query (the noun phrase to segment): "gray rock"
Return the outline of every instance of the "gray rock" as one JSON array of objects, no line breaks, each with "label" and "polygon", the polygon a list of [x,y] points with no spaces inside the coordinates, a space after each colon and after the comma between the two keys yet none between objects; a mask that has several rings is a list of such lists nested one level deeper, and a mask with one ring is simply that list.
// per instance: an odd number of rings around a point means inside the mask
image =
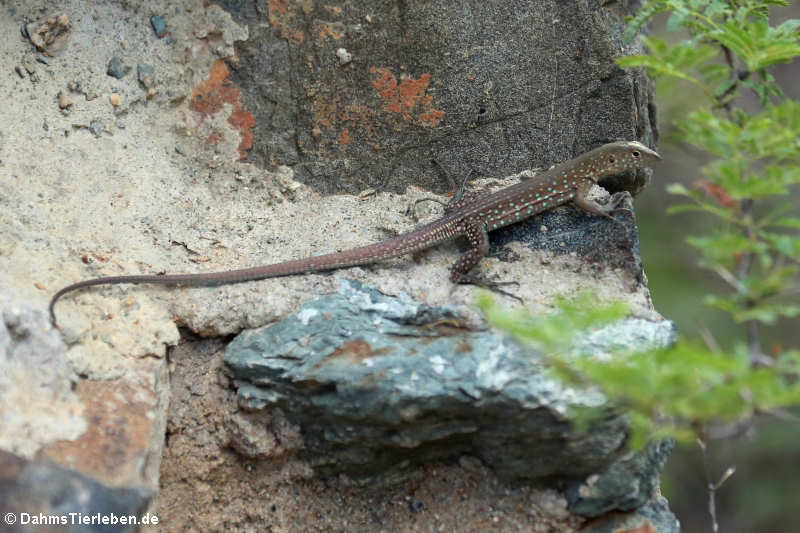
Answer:
[{"label": "gray rock", "polygon": [[[69,533],[111,531],[122,533],[140,531],[136,524],[113,524],[91,523],[98,515],[126,519],[136,515],[140,520],[152,497],[152,491],[143,487],[135,488],[110,488],[76,472],[62,468],[43,460],[29,461],[0,449],[0,507],[4,514],[4,531],[12,532],[45,531],[61,531]],[[40,517],[62,519],[63,523],[51,524],[39,522]]]},{"label": "gray rock", "polygon": [[602,469],[618,455],[625,442],[626,426],[622,418],[610,414],[580,434],[574,431],[566,414],[569,406],[602,406],[605,400],[599,393],[569,388],[548,375],[536,354],[523,349],[496,331],[466,331],[452,326],[458,319],[448,307],[425,307],[405,297],[389,297],[353,282],[344,283],[339,294],[328,295],[307,303],[283,321],[238,335],[226,349],[225,362],[237,385],[240,404],[254,410],[280,407],[290,421],[303,428],[306,457],[325,475],[344,473],[359,480],[398,475],[406,467],[434,460],[457,459],[463,453],[479,457],[505,479],[526,480],[556,476],[584,476]]},{"label": "gray rock", "polygon": [[613,510],[628,511],[641,507],[656,495],[659,485],[659,476],[674,445],[674,441],[670,439],[655,443],[651,443],[638,453],[628,455],[617,460],[600,472],[579,483],[572,483],[566,492],[570,511],[582,516],[591,517],[601,516]]},{"label": "gray rock", "polygon": [[19,297],[15,292],[0,286],[0,448],[17,453],[28,455],[35,453],[42,445],[56,441],[74,439],[86,431],[87,423],[73,389],[77,378],[66,356],[66,348],[57,330],[52,327],[46,314],[39,308]]},{"label": "gray rock", "polygon": [[105,128],[102,123],[98,120],[91,120],[88,127],[89,131],[97,138],[101,137]]},{"label": "gray rock", "polygon": [[631,210],[615,213],[614,218],[620,223],[615,223],[570,206],[550,210],[538,215],[535,221],[507,226],[491,233],[492,249],[514,242],[520,242],[532,249],[549,251],[555,254],[573,253],[593,264],[628,271],[638,284],[644,285],[644,276],[640,252],[639,237],[633,214],[633,203],[629,197],[619,207]]},{"label": "gray rock", "polygon": [[[292,166],[301,180],[327,193],[340,192],[356,193],[368,188],[401,192],[411,183],[440,192],[450,189],[430,162],[436,159],[455,176],[506,176],[525,168],[546,167],[612,140],[637,139],[653,145],[657,136],[651,86],[643,72],[620,70],[613,58],[638,51],[637,44],[622,43],[625,19],[639,7],[640,1],[606,2],[579,0],[566,2],[465,0],[454,10],[451,2],[376,4],[370,0],[342,0],[333,14],[324,4],[289,3],[285,8],[268,10],[257,2],[220,1],[237,22],[250,28],[249,40],[236,45],[239,61],[230,74],[255,118],[254,144],[248,159],[264,166],[278,163]],[[608,183],[608,189],[638,191],[647,183],[647,172],[621,176]],[[340,49],[351,55],[343,70]]]},{"label": "gray rock", "polygon": [[139,64],[137,67],[137,78],[140,83],[143,87],[148,88],[152,87],[154,83],[153,77],[154,73],[154,67],[150,65],[143,64]]},{"label": "gray rock", "polygon": [[164,17],[159,15],[155,15],[151,17],[150,22],[155,34],[158,38],[162,38],[167,32],[167,26],[166,21]]},{"label": "gray rock", "polygon": [[613,513],[593,521],[588,526],[581,530],[586,533],[618,533],[622,532],[629,533],[681,533],[680,522],[670,510],[666,499],[658,495],[646,504],[630,513]]},{"label": "gray rock", "polygon": [[110,76],[119,79],[123,78],[131,69],[131,67],[123,64],[122,60],[118,57],[114,55],[108,63],[106,73]]}]

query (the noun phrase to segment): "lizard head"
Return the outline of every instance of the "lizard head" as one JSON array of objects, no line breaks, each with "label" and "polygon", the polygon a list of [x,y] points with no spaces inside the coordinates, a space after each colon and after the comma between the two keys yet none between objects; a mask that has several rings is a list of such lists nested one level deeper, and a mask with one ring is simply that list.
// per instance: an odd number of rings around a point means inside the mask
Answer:
[{"label": "lizard head", "polygon": [[595,181],[604,177],[635,169],[648,167],[657,162],[663,160],[661,156],[656,152],[636,141],[622,141],[606,144],[587,153],[586,158],[582,163],[590,169],[590,174]]}]

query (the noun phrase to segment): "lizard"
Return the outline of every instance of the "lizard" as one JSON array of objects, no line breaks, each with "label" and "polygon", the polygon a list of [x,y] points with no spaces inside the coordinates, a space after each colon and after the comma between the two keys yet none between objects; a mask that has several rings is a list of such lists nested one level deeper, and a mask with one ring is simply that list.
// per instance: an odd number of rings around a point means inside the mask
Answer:
[{"label": "lizard", "polygon": [[474,194],[447,204],[443,217],[403,234],[375,243],[338,252],[249,268],[209,273],[124,275],[94,278],[73,283],[58,290],[50,300],[49,309],[52,322],[56,324],[54,310],[56,302],[67,293],[95,285],[148,283],[188,286],[202,286],[235,283],[325,271],[362,265],[421,251],[458,237],[465,237],[470,247],[450,268],[450,278],[453,283],[475,284],[495,289],[500,284],[478,279],[469,273],[489,251],[488,232],[513,224],[563,204],[570,203],[590,213],[616,220],[609,214],[617,209],[614,200],[605,206],[587,198],[588,192],[600,179],[626,171],[649,166],[663,158],[656,152],[636,141],[620,141],[603,145],[523,181],[494,192]]}]

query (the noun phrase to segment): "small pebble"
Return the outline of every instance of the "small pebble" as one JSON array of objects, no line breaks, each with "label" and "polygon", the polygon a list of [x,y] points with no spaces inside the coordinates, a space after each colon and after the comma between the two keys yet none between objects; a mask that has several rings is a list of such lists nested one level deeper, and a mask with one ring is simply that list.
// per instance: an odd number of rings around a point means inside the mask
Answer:
[{"label": "small pebble", "polygon": [[39,51],[51,56],[63,50],[68,40],[71,28],[71,24],[67,13],[58,13],[27,25],[25,31],[29,40]]},{"label": "small pebble", "polygon": [[164,17],[157,15],[151,17],[150,21],[154,31],[157,37],[162,38],[167,32],[167,26]]},{"label": "small pebble", "polygon": [[409,503],[409,509],[413,512],[418,513],[424,510],[425,508],[425,504],[420,501],[416,499],[411,499]]},{"label": "small pebble", "polygon": [[120,58],[116,56],[111,58],[108,64],[106,73],[111,76],[117,79],[121,79],[123,77],[131,70],[131,66],[125,66]]},{"label": "small pebble", "polygon": [[26,54],[22,62],[22,66],[24,67],[28,74],[34,74],[36,71],[35,57],[31,54]]},{"label": "small pebble", "polygon": [[101,122],[97,120],[92,120],[89,125],[88,130],[96,137],[101,137],[104,128]]},{"label": "small pebble", "polygon": [[139,64],[137,67],[137,74],[138,80],[144,88],[149,88],[153,86],[153,81],[154,67],[148,65]]},{"label": "small pebble", "polygon": [[64,109],[68,108],[74,104],[74,102],[67,92],[63,91],[59,92],[57,97],[58,101],[58,105],[60,109]]},{"label": "small pebble", "polygon": [[109,95],[109,100],[112,105],[112,106],[117,107],[121,104],[121,96],[117,93],[113,93]]},{"label": "small pebble", "polygon": [[339,65],[346,65],[352,61],[352,55],[344,48],[339,48],[336,50],[336,54],[339,60]]}]

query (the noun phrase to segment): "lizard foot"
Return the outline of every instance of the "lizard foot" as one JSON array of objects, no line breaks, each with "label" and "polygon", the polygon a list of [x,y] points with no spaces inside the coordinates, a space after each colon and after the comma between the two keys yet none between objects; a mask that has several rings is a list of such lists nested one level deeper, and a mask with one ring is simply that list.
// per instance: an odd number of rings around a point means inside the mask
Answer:
[{"label": "lizard foot", "polygon": [[605,206],[604,205],[606,213],[625,212],[629,213],[632,217],[634,215],[633,211],[627,207],[619,207],[619,205],[632,198],[628,191],[624,191],[613,194]]},{"label": "lizard foot", "polygon": [[490,280],[476,276],[464,274],[459,274],[458,279],[454,279],[452,280],[460,284],[469,284],[477,286],[508,297],[517,300],[519,303],[524,304],[524,300],[518,296],[501,288],[502,286],[513,285],[519,287],[519,283],[516,281],[502,281]]}]

